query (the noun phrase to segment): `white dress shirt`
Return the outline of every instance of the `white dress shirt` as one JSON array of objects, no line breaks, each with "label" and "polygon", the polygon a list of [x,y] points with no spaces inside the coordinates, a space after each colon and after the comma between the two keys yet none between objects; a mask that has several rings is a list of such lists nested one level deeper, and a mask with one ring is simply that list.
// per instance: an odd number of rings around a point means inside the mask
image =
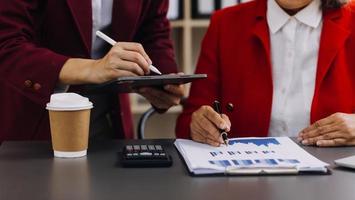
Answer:
[{"label": "white dress shirt", "polygon": [[[94,59],[100,59],[104,57],[107,52],[108,48],[112,47],[100,38],[96,36],[96,31],[100,30],[101,31],[109,35],[108,28],[111,26],[112,18],[113,0],[92,0],[92,35],[91,58]],[[110,138],[114,134],[112,125],[109,119],[110,119],[109,114],[112,109],[111,106],[111,94],[102,93],[104,94],[88,94],[87,96],[94,105],[94,108],[92,109],[90,121],[90,137],[95,138],[103,138],[107,137]]]},{"label": "white dress shirt", "polygon": [[111,25],[112,19],[112,14],[113,0],[92,0],[92,42],[91,57],[95,59],[101,58],[103,57],[105,52],[102,51],[103,46],[104,48],[105,42],[100,38],[96,37],[96,31],[100,30],[101,31],[102,31]]},{"label": "white dress shirt", "polygon": [[[102,51],[106,44],[105,43],[102,39],[96,37],[96,31],[101,30],[101,31],[110,26],[112,21],[112,14],[113,0],[92,0],[92,39],[91,54],[91,58],[96,59],[102,58],[105,54],[105,51]],[[54,89],[54,93],[59,93],[66,92],[68,91],[70,86],[69,85],[57,84],[56,88]]]},{"label": "white dress shirt", "polygon": [[288,15],[277,3],[275,0],[268,0],[267,9],[267,20],[270,32],[271,51],[273,86],[273,96],[271,118],[269,130],[269,136],[287,136],[292,137],[297,136],[299,132],[310,124],[310,111],[314,93],[319,47],[322,25],[322,13],[320,0],[314,0],[306,7],[293,16]]}]

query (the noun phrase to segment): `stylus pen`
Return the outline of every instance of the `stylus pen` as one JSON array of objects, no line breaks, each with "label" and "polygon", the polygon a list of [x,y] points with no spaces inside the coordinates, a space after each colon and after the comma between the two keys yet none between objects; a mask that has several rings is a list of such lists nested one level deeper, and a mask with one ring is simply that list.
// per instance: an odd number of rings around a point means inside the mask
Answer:
[{"label": "stylus pen", "polygon": [[[113,46],[118,42],[115,41],[111,38],[102,32],[100,31],[96,31],[96,35],[105,41]],[[149,66],[149,67],[151,71],[155,72],[155,73],[160,75],[162,74],[157,68],[152,65]]]},{"label": "stylus pen", "polygon": [[[222,116],[221,108],[220,103],[219,101],[215,100],[213,103],[213,109]],[[228,136],[227,132],[223,131],[225,130],[219,129],[219,131],[221,135],[225,145],[228,146]]]}]

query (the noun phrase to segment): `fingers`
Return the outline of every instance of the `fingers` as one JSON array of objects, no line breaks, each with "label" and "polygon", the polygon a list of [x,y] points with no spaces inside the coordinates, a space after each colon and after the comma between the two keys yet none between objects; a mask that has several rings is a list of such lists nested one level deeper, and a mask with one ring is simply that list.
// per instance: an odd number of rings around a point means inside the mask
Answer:
[{"label": "fingers", "polygon": [[343,138],[335,138],[337,139],[327,140],[321,140],[317,141],[316,145],[322,147],[328,147],[343,146],[347,145],[347,140]]},{"label": "fingers", "polygon": [[321,140],[332,140],[338,138],[343,138],[345,136],[344,134],[337,131],[333,132],[330,132],[326,134],[325,134],[315,137],[303,140],[300,142],[304,145],[317,145],[317,142]]},{"label": "fingers", "polygon": [[163,109],[167,109],[173,106],[179,105],[180,103],[181,97],[176,96],[168,93],[161,90],[148,87],[144,88],[141,88],[137,91],[142,95],[155,106],[158,108]]},{"label": "fingers", "polygon": [[227,132],[229,132],[230,131],[231,123],[228,116],[224,114],[222,114],[222,119],[226,121],[224,122],[226,122],[228,126],[227,129],[224,130]]},{"label": "fingers", "polygon": [[219,147],[221,143],[217,142],[216,142],[213,140],[212,140],[209,138],[202,136],[199,134],[192,134],[192,139],[195,141],[202,143],[208,144],[212,146]]},{"label": "fingers", "polygon": [[337,129],[334,127],[337,123],[338,119],[337,120],[337,115],[333,114],[328,117],[325,118],[317,121],[308,127],[302,130],[299,135],[298,140],[300,141],[318,136],[332,131],[334,131]]},{"label": "fingers", "polygon": [[184,96],[184,90],[183,85],[166,85],[163,90],[148,87],[139,89],[138,92],[142,95],[148,100],[156,107],[162,109],[168,109],[173,106],[179,105],[182,97]]},{"label": "fingers", "polygon": [[200,142],[209,144],[213,146],[219,146],[224,143],[220,133],[219,129],[224,129],[223,126],[226,126],[225,130],[228,132],[230,129],[230,121],[226,115],[220,115],[213,110],[210,106],[203,106],[193,113],[192,116],[190,126],[191,136],[193,140]]},{"label": "fingers", "polygon": [[317,126],[317,128],[315,129],[309,129],[311,130],[307,132],[303,132],[298,136],[300,136],[300,140],[304,140],[301,142],[306,143],[313,143],[306,139],[318,138],[316,137],[329,133],[333,132],[339,129],[339,128],[336,124],[332,123],[334,124],[329,124],[322,126]]},{"label": "fingers", "polygon": [[218,128],[216,128],[215,124],[202,115],[197,122],[197,123],[201,128],[203,130],[202,134],[206,137],[216,142],[223,143],[223,141],[220,136],[220,133]]},{"label": "fingers", "polygon": [[319,129],[319,127],[321,127],[329,124],[334,123],[334,116],[332,115],[328,117],[317,121],[310,126],[302,130],[301,133],[309,133],[307,132],[313,131]]},{"label": "fingers", "polygon": [[299,140],[302,144],[306,145],[329,146],[334,146],[353,145],[355,140],[355,114],[336,113],[324,119],[318,121],[302,131],[299,136]]},{"label": "fingers", "polygon": [[120,68],[119,61],[127,61],[132,62],[138,65],[145,73],[149,73],[149,64],[148,62],[140,52],[135,51],[125,50],[124,47],[123,47],[118,44],[115,45],[115,46],[111,48],[110,52],[105,56],[107,60],[108,61],[106,61],[109,66],[113,68]]},{"label": "fingers", "polygon": [[140,53],[145,59],[148,63],[150,66],[152,63],[152,62],[148,55],[145,51],[142,45],[138,43],[124,42],[118,42],[115,46],[117,45],[122,47],[125,50],[130,51],[134,51]]},{"label": "fingers", "polygon": [[164,85],[164,90],[165,90],[170,93],[178,97],[183,97],[184,95],[184,86],[182,85],[166,85],[165,87]]},{"label": "fingers", "polygon": [[117,62],[117,66],[119,67],[115,69],[121,70],[128,71],[136,75],[137,75],[141,76],[145,74],[145,73],[141,67],[137,64],[133,62],[121,60],[120,60],[118,61]]},{"label": "fingers", "polygon": [[197,123],[191,123],[190,128],[192,130],[191,134],[191,138],[195,141],[202,143],[205,143],[216,147],[220,146],[221,142],[221,141],[217,139],[217,140],[209,135],[204,135],[205,131],[202,127],[201,129],[201,125]]},{"label": "fingers", "polygon": [[229,125],[226,122],[221,116],[220,114],[214,111],[212,107],[208,106],[204,106],[201,108],[205,111],[203,113],[205,117],[211,121],[211,122],[217,126],[217,128],[222,129],[224,130],[229,128],[230,129]]}]

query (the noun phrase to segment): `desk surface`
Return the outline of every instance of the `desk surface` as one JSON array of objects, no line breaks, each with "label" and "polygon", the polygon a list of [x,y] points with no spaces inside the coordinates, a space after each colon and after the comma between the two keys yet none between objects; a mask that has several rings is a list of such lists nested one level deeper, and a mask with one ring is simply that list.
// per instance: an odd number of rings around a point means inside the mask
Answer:
[{"label": "desk surface", "polygon": [[[5,142],[0,147],[0,199],[8,200],[19,199],[35,200],[98,199],[102,200],[109,199],[158,199],[181,200],[196,199],[210,200],[224,199],[293,200],[334,200],[338,199],[347,200],[355,200],[355,171],[335,167],[332,160],[355,154],[355,147],[341,148],[317,148],[307,147],[306,150],[322,160],[331,164],[332,175],[287,176],[241,177],[191,177],[173,146],[173,140],[147,140],[145,141],[117,141],[97,143],[90,146],[87,158],[76,159],[57,159],[53,158],[50,144],[45,142]],[[130,169],[121,168],[118,164],[117,152],[122,148],[124,144],[133,142],[148,143],[162,143],[173,158],[173,164],[172,168]]]}]

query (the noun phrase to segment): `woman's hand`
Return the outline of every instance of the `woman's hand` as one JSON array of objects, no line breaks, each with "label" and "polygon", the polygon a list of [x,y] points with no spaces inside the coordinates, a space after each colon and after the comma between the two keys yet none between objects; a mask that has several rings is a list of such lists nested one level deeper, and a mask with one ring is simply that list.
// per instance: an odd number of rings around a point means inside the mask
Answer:
[{"label": "woman's hand", "polygon": [[231,123],[227,115],[221,115],[214,111],[212,107],[208,106],[202,106],[196,111],[192,114],[190,126],[191,138],[195,141],[212,145],[217,147],[224,143],[224,142],[220,134],[219,129],[222,129],[228,132],[230,131]]},{"label": "woman's hand", "polygon": [[301,131],[299,135],[298,139],[302,144],[307,145],[314,145],[323,147],[332,146],[346,146],[355,145],[355,114],[336,113],[328,117],[320,120],[316,122],[310,126]]}]

